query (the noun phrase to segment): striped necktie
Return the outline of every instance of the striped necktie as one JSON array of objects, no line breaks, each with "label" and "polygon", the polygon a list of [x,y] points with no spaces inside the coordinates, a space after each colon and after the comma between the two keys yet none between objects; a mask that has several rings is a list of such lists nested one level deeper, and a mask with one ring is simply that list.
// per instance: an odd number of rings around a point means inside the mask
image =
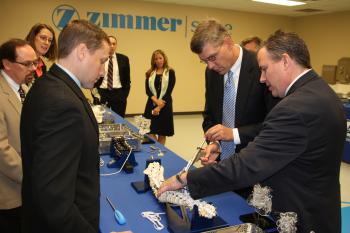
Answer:
[{"label": "striped necktie", "polygon": [[18,91],[21,101],[22,105],[23,104],[25,97],[25,93],[20,84]]},{"label": "striped necktie", "polygon": [[110,56],[109,59],[108,67],[107,80],[107,84],[108,90],[112,90],[113,88],[113,63],[112,56]]},{"label": "striped necktie", "polygon": [[[225,83],[224,89],[223,110],[223,117],[222,124],[227,127],[232,128],[236,127],[235,126],[235,106],[236,98],[235,83],[233,77],[233,72],[229,69],[228,76],[228,77]],[[221,159],[225,159],[234,154],[235,152],[235,145],[233,141],[221,141],[222,150]]]}]

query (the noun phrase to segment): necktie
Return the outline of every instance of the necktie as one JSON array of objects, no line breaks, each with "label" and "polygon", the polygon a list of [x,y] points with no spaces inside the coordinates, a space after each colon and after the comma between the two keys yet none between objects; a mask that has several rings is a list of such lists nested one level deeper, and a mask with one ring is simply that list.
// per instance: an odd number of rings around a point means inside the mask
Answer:
[{"label": "necktie", "polygon": [[107,84],[108,90],[112,90],[113,88],[113,63],[112,56],[109,57],[108,71],[107,78],[108,78],[107,80]]},{"label": "necktie", "polygon": [[[223,117],[222,124],[227,127],[232,128],[234,128],[235,124],[235,108],[236,96],[235,85],[233,77],[233,72],[230,70],[228,73],[228,77],[225,84],[224,89],[223,110]],[[233,141],[221,141],[222,150],[221,159],[225,159],[234,154],[235,150],[235,145]]]},{"label": "necktie", "polygon": [[20,84],[18,91],[20,96],[21,102],[23,104],[25,97],[25,93]]}]

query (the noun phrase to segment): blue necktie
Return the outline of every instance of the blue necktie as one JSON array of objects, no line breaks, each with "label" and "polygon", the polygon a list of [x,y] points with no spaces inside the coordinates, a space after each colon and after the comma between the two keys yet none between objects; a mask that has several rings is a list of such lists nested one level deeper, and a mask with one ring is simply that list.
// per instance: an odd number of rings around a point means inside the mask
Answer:
[{"label": "blue necktie", "polygon": [[[229,70],[227,79],[224,88],[223,110],[223,117],[222,124],[227,127],[232,128],[234,128],[235,124],[235,106],[236,98],[235,83],[233,77],[233,71]],[[221,141],[222,150],[221,159],[225,159],[234,154],[235,152],[235,145],[233,141]]]}]

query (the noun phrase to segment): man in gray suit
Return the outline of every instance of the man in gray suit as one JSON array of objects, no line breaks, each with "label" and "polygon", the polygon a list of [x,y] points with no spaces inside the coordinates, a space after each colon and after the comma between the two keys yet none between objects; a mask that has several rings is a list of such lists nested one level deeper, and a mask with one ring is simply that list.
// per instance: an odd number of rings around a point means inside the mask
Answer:
[{"label": "man in gray suit", "polygon": [[[175,190],[187,185],[192,198],[198,198],[252,185],[259,183],[271,187],[273,191],[272,207],[275,212],[297,212],[298,220],[297,227],[299,232],[313,232],[322,233],[335,232],[340,233],[341,229],[339,173],[345,138],[346,128],[346,121],[343,106],[335,93],[311,68],[309,52],[303,40],[294,33],[287,33],[278,30],[274,35],[270,36],[266,43],[258,52],[258,62],[262,72],[260,81],[266,84],[273,95],[283,98],[269,113],[263,123],[262,129],[256,138],[237,154],[216,164],[182,173],[172,177],[163,183],[158,191],[158,195],[168,190]],[[216,156],[208,158],[213,160]]]},{"label": "man in gray suit", "polygon": [[20,222],[21,194],[22,173],[21,154],[19,128],[22,105],[21,101],[24,97],[25,89],[20,91],[22,94],[19,93],[21,87],[25,88],[27,85],[23,85],[27,79],[33,78],[33,74],[38,64],[36,54],[32,47],[24,40],[16,39],[12,39],[2,44],[0,48],[0,67],[1,71],[0,78],[0,232],[20,232]]}]

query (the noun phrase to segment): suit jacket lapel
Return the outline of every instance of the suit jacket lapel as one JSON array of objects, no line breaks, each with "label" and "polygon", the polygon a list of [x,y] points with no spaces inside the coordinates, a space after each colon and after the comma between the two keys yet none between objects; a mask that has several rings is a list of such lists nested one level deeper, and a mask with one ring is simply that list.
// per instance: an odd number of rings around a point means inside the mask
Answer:
[{"label": "suit jacket lapel", "polygon": [[248,97],[250,92],[251,87],[253,83],[254,79],[250,78],[250,74],[253,68],[252,65],[251,61],[247,55],[247,51],[243,48],[243,53],[241,66],[238,85],[236,99],[236,108],[235,115],[236,113],[235,119],[239,121],[239,113],[243,113],[244,109],[245,104],[246,106],[246,101],[248,101]]},{"label": "suit jacket lapel", "polygon": [[13,107],[19,115],[21,113],[21,109],[22,105],[20,101],[5,79],[0,73],[0,88],[3,93],[8,96],[8,100],[9,102]]},{"label": "suit jacket lapel", "polygon": [[85,96],[81,90],[68,74],[55,64],[53,64],[49,72],[53,74],[56,78],[57,77],[63,81],[78,97],[82,102],[84,105],[85,109],[89,116],[94,126],[97,133],[98,133],[98,127],[96,119],[92,111],[91,107],[87,101]]},{"label": "suit jacket lapel", "polygon": [[116,55],[116,56],[118,67],[121,67],[121,58],[117,52]]},{"label": "suit jacket lapel", "polygon": [[123,67],[124,63],[123,57],[120,54],[116,53],[117,62],[118,66],[119,74],[120,82],[123,88],[124,86],[125,88],[124,79],[123,81],[124,77],[124,76],[122,72],[123,72],[123,69],[120,69]]},{"label": "suit jacket lapel", "polygon": [[[213,80],[216,82],[216,83],[218,91],[217,90],[218,95],[217,96],[217,100],[212,100],[216,103],[218,103],[218,119],[222,119],[223,117],[223,105],[224,87],[224,75],[221,75],[215,72],[212,73],[215,74],[216,78],[215,76]],[[222,94],[219,94],[220,93]]]}]

